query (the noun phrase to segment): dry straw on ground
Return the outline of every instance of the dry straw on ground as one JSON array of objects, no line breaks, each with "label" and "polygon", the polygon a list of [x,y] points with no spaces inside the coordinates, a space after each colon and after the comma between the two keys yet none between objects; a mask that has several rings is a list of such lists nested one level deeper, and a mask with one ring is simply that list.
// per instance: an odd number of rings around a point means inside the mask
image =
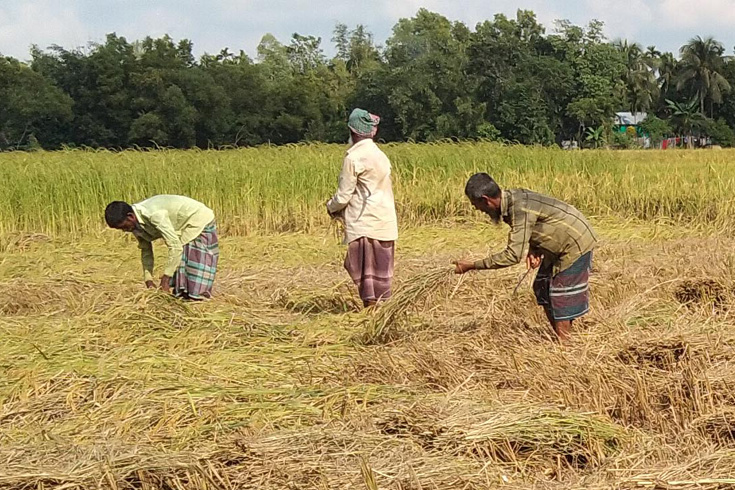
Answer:
[{"label": "dry straw on ground", "polygon": [[[256,287],[239,286],[204,304],[180,303],[158,293],[139,290],[132,270],[129,282],[103,276],[80,280],[90,263],[45,263],[50,277],[31,283],[7,277],[21,265],[35,263],[60,244],[39,244],[3,264],[9,294],[3,298],[2,343],[4,377],[0,415],[1,488],[115,488],[216,489],[347,488],[416,489],[423,488],[722,488],[732,476],[732,425],[735,337],[730,328],[732,296],[724,295],[717,309],[706,294],[682,305],[677,292],[697,281],[715,280],[728,292],[733,282],[712,261],[702,260],[720,251],[721,241],[707,238],[665,239],[655,247],[639,247],[631,261],[628,239],[606,239],[595,263],[593,314],[578,326],[574,341],[564,349],[555,343],[527,287],[512,296],[519,272],[454,277],[449,268],[427,266],[427,262],[448,265],[450,256],[431,256],[437,244],[453,238],[453,229],[440,228],[405,239],[406,253],[397,278],[395,310],[355,311],[356,296],[339,266],[318,263],[263,276],[258,268],[244,273],[260,279]],[[393,333],[373,345],[354,342],[377,317]],[[222,285],[239,284],[236,262],[225,256]],[[409,296],[415,301],[429,298],[430,309],[402,302]],[[120,249],[132,261],[136,250]],[[687,268],[686,256],[701,268]]]},{"label": "dry straw on ground", "polygon": [[[636,216],[722,220],[731,206],[726,198],[713,204],[701,186],[723,197],[729,187],[729,169],[713,180],[691,153],[668,153],[665,176],[640,153],[586,152],[575,154],[504,148],[498,151],[508,164],[499,170],[508,181],[540,185],[554,172],[563,174],[546,187],[593,210],[602,241],[594,260],[592,313],[575,325],[573,342],[563,347],[556,342],[526,283],[512,295],[522,271],[473,273],[460,279],[451,274],[450,259],[480,257],[504,243],[506,230],[474,222],[426,223],[438,217],[467,212],[458,184],[470,170],[489,167],[482,144],[465,164],[456,163],[457,147],[396,147],[395,152],[401,211],[422,226],[402,228],[394,300],[371,313],[358,311],[359,301],[341,266],[342,248],[324,237],[326,223],[320,191],[333,187],[337,169],[318,162],[338,153],[316,147],[277,150],[262,166],[304,151],[317,167],[316,190],[272,181],[292,166],[274,166],[274,175],[252,188],[229,176],[216,179],[216,197],[197,184],[204,176],[170,174],[168,164],[178,153],[153,154],[150,168],[129,155],[81,153],[80,174],[55,174],[65,155],[47,155],[47,167],[31,162],[24,171],[35,190],[46,187],[64,205],[46,219],[34,200],[20,191],[31,186],[15,181],[0,204],[3,232],[0,252],[0,489],[329,489],[656,488],[709,489],[733,487],[735,387],[735,278],[730,241],[721,227],[696,229],[659,221],[620,221],[614,216],[629,208]],[[180,183],[183,192],[198,191],[223,206],[222,259],[216,299],[203,303],[183,303],[141,288],[135,244],[90,222],[103,196],[63,194],[56,184],[99,177],[106,192],[134,179],[107,173],[114,159],[133,159],[132,176],[145,168],[157,177],[143,188],[119,191],[133,195]],[[317,232],[234,236],[226,231],[274,230],[285,215],[285,229]],[[222,170],[242,169],[238,159],[254,162],[248,151],[222,155]],[[279,209],[280,192],[301,196]],[[671,189],[698,189],[692,200]],[[22,235],[38,225],[48,236]],[[295,172],[309,182],[306,163]],[[82,216],[64,223],[72,208]],[[220,158],[205,152],[182,157]],[[15,159],[4,171],[27,164]],[[275,194],[262,199],[270,181]],[[415,165],[426,158],[428,172]],[[231,202],[217,196],[231,190]]]},{"label": "dry straw on ground", "polygon": [[367,344],[388,342],[398,334],[399,322],[413,310],[421,309],[426,303],[430,296],[435,295],[449,280],[453,271],[447,267],[432,270],[412,276],[410,282],[393,295],[391,299],[367,310],[367,316],[362,324],[364,331],[361,336],[363,342]]}]

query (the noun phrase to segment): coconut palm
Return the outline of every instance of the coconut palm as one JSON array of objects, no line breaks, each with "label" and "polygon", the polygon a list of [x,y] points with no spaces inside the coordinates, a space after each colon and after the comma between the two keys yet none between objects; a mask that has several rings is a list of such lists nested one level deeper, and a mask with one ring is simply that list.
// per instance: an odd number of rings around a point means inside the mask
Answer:
[{"label": "coconut palm", "polygon": [[666,52],[659,57],[658,68],[658,82],[662,93],[665,94],[676,85],[676,76],[678,68],[678,62],[672,53]]},{"label": "coconut palm", "polygon": [[686,102],[677,102],[667,99],[666,103],[673,116],[673,120],[681,133],[687,136],[687,146],[691,149],[694,130],[702,126],[706,120],[706,116],[698,110],[698,101],[696,97]]},{"label": "coconut palm", "polygon": [[705,111],[705,102],[709,102],[710,115],[713,111],[713,105],[722,103],[722,95],[730,90],[730,84],[722,74],[727,57],[723,56],[725,51],[723,45],[711,37],[703,38],[696,36],[681,48],[681,70],[677,84],[677,88],[688,86],[693,89],[699,102],[699,110],[703,115]]},{"label": "coconut palm", "polygon": [[658,96],[659,88],[654,71],[658,60],[655,55],[655,48],[650,47],[645,53],[640,44],[634,43],[629,44],[627,40],[617,40],[614,45],[622,55],[626,64],[625,82],[628,94],[629,108],[633,113],[649,110]]},{"label": "coconut palm", "polygon": [[648,46],[644,54],[647,64],[653,69],[657,69],[659,68],[662,55],[662,52],[658,50],[655,46],[651,45],[652,46]]}]

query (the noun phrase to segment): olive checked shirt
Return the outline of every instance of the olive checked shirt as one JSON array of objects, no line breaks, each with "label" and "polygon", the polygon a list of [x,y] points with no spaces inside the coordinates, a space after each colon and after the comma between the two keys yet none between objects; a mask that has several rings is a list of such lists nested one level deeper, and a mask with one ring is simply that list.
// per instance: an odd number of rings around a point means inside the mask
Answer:
[{"label": "olive checked shirt", "polygon": [[476,269],[498,269],[518,264],[530,250],[537,255],[544,254],[544,262],[550,261],[553,265],[553,274],[557,274],[571,266],[580,257],[593,249],[597,242],[597,236],[586,218],[573,206],[557,199],[524,189],[511,189],[502,191],[501,200],[501,219],[511,227],[506,249],[474,264]]}]

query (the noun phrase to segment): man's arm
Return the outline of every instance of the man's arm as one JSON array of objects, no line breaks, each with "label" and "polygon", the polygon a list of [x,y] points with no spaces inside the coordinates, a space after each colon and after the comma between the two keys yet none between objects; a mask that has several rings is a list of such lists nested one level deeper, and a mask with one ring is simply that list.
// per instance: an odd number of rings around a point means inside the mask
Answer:
[{"label": "man's arm", "polygon": [[144,275],[144,281],[149,288],[153,283],[154,257],[152,243],[139,237],[136,237],[138,241],[138,246],[141,252],[141,259]]},{"label": "man's arm", "polygon": [[537,219],[537,214],[529,210],[525,202],[518,202],[514,204],[514,208],[511,218],[511,227],[506,248],[501,252],[494,254],[487,258],[474,263],[474,268],[479,270],[486,269],[496,269],[508,267],[519,264],[528,251],[532,231]]},{"label": "man's arm", "polygon": [[343,166],[339,178],[338,188],[336,193],[327,203],[327,208],[330,214],[334,214],[338,213],[346,207],[352,198],[356,187],[358,174],[351,158],[347,155],[343,162]]},{"label": "man's arm", "polygon": [[173,276],[180,263],[183,250],[183,245],[171,222],[167,213],[164,212],[160,213],[153,213],[150,217],[150,222],[160,232],[168,250],[168,257],[162,274],[167,277]]}]

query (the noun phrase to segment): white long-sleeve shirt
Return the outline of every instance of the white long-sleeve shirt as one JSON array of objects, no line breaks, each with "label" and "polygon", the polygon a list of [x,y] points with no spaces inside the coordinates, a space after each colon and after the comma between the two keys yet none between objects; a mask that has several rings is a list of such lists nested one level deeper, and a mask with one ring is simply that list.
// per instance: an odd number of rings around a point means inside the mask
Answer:
[{"label": "white long-sleeve shirt", "polygon": [[346,232],[345,241],[348,243],[363,237],[384,241],[395,241],[398,237],[397,218],[391,180],[391,164],[388,158],[371,139],[364,139],[355,144],[347,151],[339,178],[338,190],[326,205],[332,214],[344,210],[344,219]]}]

